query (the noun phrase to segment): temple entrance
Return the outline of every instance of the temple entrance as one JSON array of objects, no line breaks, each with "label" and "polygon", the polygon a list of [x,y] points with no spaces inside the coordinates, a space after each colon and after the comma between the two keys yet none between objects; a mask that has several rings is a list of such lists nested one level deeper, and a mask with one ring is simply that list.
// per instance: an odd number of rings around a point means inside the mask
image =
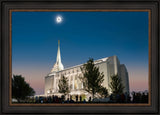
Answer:
[{"label": "temple entrance", "polygon": [[86,95],[84,94],[79,94],[81,95],[76,94],[78,95],[74,94],[72,95],[70,95],[70,99],[71,99],[76,102],[77,102],[77,96],[78,98],[78,102],[83,101],[84,101],[84,98],[86,101]]}]

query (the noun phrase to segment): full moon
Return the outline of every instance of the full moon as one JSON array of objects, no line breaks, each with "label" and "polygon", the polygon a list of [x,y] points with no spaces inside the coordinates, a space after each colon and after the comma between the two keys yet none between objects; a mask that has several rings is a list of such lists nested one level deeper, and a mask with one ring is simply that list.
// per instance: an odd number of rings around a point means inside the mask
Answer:
[{"label": "full moon", "polygon": [[59,23],[63,22],[62,21],[62,17],[61,16],[57,16],[56,18],[56,22]]}]

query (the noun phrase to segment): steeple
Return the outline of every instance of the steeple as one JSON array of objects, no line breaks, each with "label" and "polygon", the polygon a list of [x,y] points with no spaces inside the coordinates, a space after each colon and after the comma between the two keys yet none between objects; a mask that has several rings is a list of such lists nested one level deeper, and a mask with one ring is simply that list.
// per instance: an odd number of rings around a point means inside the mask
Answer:
[{"label": "steeple", "polygon": [[58,46],[57,57],[56,62],[53,67],[51,71],[52,72],[56,72],[64,69],[64,67],[61,61],[60,47],[60,40],[58,40]]},{"label": "steeple", "polygon": [[60,49],[60,40],[58,40],[58,49],[57,54],[57,58],[56,62],[58,63],[59,61],[61,64],[61,60]]}]

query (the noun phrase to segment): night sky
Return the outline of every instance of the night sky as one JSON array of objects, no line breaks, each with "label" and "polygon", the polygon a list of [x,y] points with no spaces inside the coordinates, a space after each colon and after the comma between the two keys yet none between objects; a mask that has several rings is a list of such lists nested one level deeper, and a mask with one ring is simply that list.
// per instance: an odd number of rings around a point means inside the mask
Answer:
[{"label": "night sky", "polygon": [[[56,61],[57,50],[58,40],[60,40],[61,56],[64,67],[65,68],[85,63],[90,57],[96,60],[102,58],[117,55],[119,59],[121,64],[125,64],[127,68],[129,75],[130,87],[130,91],[141,91],[148,90],[148,12],[12,12],[12,73],[16,75],[20,74],[25,77],[25,79],[35,90],[37,94],[44,94],[44,77],[49,73],[53,66]],[[62,17],[62,23],[56,23],[56,19],[57,15]]]}]

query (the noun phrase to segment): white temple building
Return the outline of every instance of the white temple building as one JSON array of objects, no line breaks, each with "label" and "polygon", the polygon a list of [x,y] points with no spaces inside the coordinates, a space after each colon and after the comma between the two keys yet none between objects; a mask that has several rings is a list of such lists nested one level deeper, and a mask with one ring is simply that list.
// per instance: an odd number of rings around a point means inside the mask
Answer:
[{"label": "white temple building", "polygon": [[[64,70],[64,67],[61,61],[60,47],[60,43],[58,40],[58,46],[57,57],[56,62],[51,70],[51,71],[45,78],[45,94],[46,96],[53,95],[57,95],[57,96],[61,95],[58,91],[58,85],[60,77],[64,75],[64,76],[68,78],[69,85],[70,91],[69,95],[82,95],[86,97],[87,98],[92,95],[89,94],[89,93],[84,90],[83,85],[83,84],[79,78],[79,77],[83,77],[83,75],[80,67],[84,65],[83,64],[77,65],[69,68],[65,68]],[[126,68],[124,64],[120,64],[120,62],[117,57],[118,56],[110,56],[112,57],[108,57],[104,58],[94,61],[95,65],[98,67],[100,72],[103,72],[104,76],[104,80],[102,85],[108,89],[109,93],[111,93],[111,89],[109,87],[111,80],[110,76],[112,76],[118,74],[122,81],[124,87],[125,87],[123,91],[124,93],[128,93],[129,95],[129,82],[128,73]]]}]

